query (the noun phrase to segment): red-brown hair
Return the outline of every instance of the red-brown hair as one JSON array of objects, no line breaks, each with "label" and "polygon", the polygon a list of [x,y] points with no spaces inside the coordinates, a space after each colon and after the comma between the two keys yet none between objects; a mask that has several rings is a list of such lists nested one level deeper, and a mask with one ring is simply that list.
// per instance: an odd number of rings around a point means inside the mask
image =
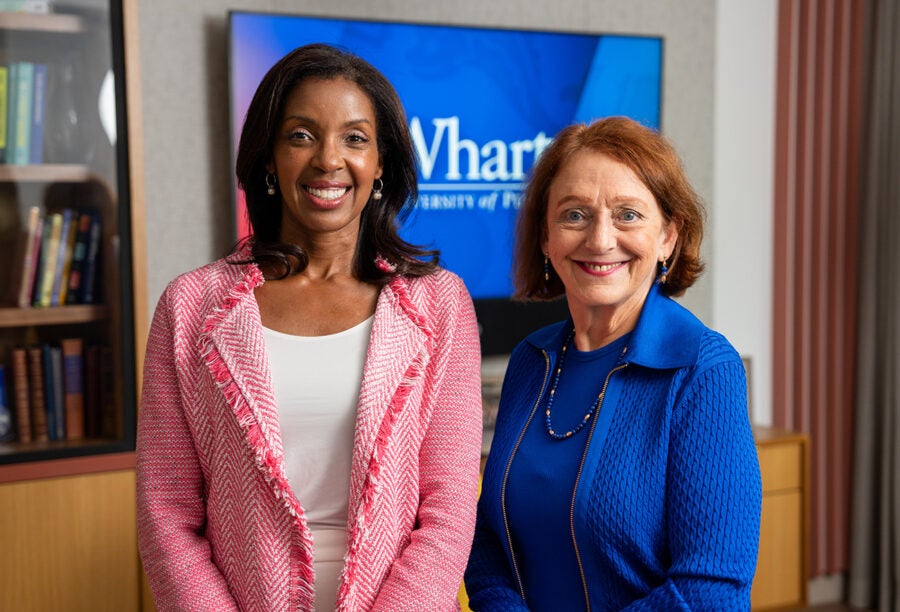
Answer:
[{"label": "red-brown hair", "polygon": [[514,255],[513,276],[516,298],[524,300],[552,300],[564,294],[565,288],[557,275],[551,273],[549,281],[544,280],[544,257],[541,246],[547,232],[546,219],[550,185],[561,169],[575,152],[586,150],[602,153],[629,167],[654,196],[666,221],[676,223],[678,238],[668,265],[667,279],[661,290],[668,296],[679,296],[693,284],[702,272],[704,266],[700,258],[705,212],[702,202],[688,180],[680,158],[668,140],[656,131],[626,117],[608,117],[589,124],[573,124],[561,130],[533,166],[518,217]]}]

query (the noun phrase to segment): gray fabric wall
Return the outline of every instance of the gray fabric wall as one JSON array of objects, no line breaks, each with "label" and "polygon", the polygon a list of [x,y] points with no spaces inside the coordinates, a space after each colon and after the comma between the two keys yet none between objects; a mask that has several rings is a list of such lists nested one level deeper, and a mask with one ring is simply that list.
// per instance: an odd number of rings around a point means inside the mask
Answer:
[{"label": "gray fabric wall", "polygon": [[[229,9],[456,24],[588,32],[632,33],[664,36],[665,44],[662,128],[683,155],[691,180],[709,205],[710,227],[716,211],[711,203],[713,181],[715,0],[577,0],[520,2],[516,1],[450,0],[429,3],[422,0],[233,0],[227,4],[216,0],[155,0],[138,2],[146,191],[146,220],[148,279],[148,306],[151,313],[160,294],[171,277],[221,256],[232,243],[231,205],[233,172],[230,166],[228,106],[227,13]],[[681,300],[701,318],[710,323],[713,299],[709,283],[715,263],[707,258],[707,275]]]}]

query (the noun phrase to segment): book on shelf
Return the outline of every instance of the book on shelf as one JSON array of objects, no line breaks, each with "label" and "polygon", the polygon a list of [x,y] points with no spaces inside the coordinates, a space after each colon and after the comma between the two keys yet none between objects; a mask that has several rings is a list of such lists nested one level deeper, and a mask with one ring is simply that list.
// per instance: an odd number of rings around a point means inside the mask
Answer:
[{"label": "book on shelf", "polygon": [[41,164],[43,160],[43,146],[46,105],[47,65],[42,63],[35,63],[33,70],[33,82],[30,140],[29,155],[28,161],[32,164]]},{"label": "book on shelf", "polygon": [[99,212],[92,211],[87,245],[81,278],[81,287],[78,298],[78,303],[87,304],[94,304],[99,302],[98,289],[99,269],[101,264],[100,249],[102,234],[102,221]]},{"label": "book on shelf", "polygon": [[56,390],[53,379],[53,359],[50,344],[40,344],[41,358],[41,369],[43,374],[44,390],[44,403],[47,413],[47,439],[52,440],[58,440],[59,426],[57,419],[58,412],[56,408]]},{"label": "book on shelf", "polygon": [[14,106],[15,108],[11,163],[22,165],[28,164],[30,160],[31,132],[32,122],[34,75],[34,63],[24,61],[13,64],[16,68],[13,89],[15,100]]},{"label": "book on shelf", "polygon": [[43,226],[43,217],[39,206],[32,206],[28,210],[24,226],[20,228],[15,247],[15,253],[12,259],[11,280],[9,286],[9,303],[21,307],[29,306],[31,302],[37,257],[39,256],[40,242]]},{"label": "book on shelf", "polygon": [[[53,439],[52,435],[55,430],[55,425],[53,412],[48,410],[45,393],[44,361],[42,347],[38,346],[32,346],[27,348],[28,358],[28,377],[32,427],[33,434],[32,439],[36,441],[43,441],[49,439]],[[39,436],[38,423],[42,422],[43,426]]]},{"label": "book on shelf", "polygon": [[55,431],[54,440],[65,440],[67,435],[67,426],[65,415],[62,356],[61,347],[50,345],[44,345],[45,351],[45,393],[48,388],[50,401],[48,409],[52,409],[54,414]]},{"label": "book on shelf", "polygon": [[43,162],[43,141],[46,112],[47,64],[22,61],[2,67],[3,74],[0,99],[0,110],[2,114],[2,155],[0,161],[12,164],[38,164]]},{"label": "book on shelf", "polygon": [[85,432],[86,437],[102,437],[102,424],[100,390],[100,347],[92,343],[84,347],[84,388]]},{"label": "book on shelf", "polygon": [[32,439],[30,384],[28,376],[28,358],[25,347],[14,347],[12,351],[12,384],[14,400],[16,421],[16,431],[19,441],[25,443],[30,443]]},{"label": "book on shelf", "polygon": [[72,252],[72,256],[65,299],[65,304],[75,304],[79,303],[81,290],[81,284],[90,235],[92,216],[90,212],[82,211],[79,214],[77,228]]},{"label": "book on shelf", "polygon": [[32,306],[50,307],[57,259],[59,252],[59,244],[61,237],[63,217],[61,213],[49,213],[45,219],[45,224],[41,246],[38,267],[36,275]]},{"label": "book on shelf", "polygon": [[0,65],[0,163],[4,162],[6,157],[7,135],[8,90],[9,74],[8,66],[4,65]]},{"label": "book on shelf", "polygon": [[40,14],[47,14],[52,12],[52,4],[51,0],[0,0],[0,12],[16,12]]},{"label": "book on shelf", "polygon": [[64,407],[66,426],[66,440],[78,440],[84,438],[85,430],[84,387],[83,339],[77,337],[72,338],[65,338],[60,341],[62,354]]},{"label": "book on shelf", "polygon": [[17,63],[13,62],[7,66],[7,92],[6,115],[6,144],[3,161],[5,163],[12,163],[15,137],[17,94],[16,85],[19,66]]},{"label": "book on shelf", "polygon": [[100,260],[100,243],[102,236],[102,221],[97,211],[80,211],[70,208],[44,214],[37,205],[29,208],[25,226],[16,240],[12,272],[14,276],[9,288],[10,293],[9,302],[20,307],[34,306],[39,307],[60,306],[70,304],[93,304],[98,302],[98,284]]},{"label": "book on shelf", "polygon": [[49,306],[59,306],[65,304],[65,294],[67,290],[69,273],[74,243],[76,227],[76,212],[72,209],[66,208],[61,211],[62,217],[63,215],[57,254]]},{"label": "book on shelf", "polygon": [[120,435],[121,425],[115,399],[115,369],[112,350],[109,346],[100,344],[85,344],[83,348],[84,368],[83,373],[84,389],[84,435],[89,438],[113,438]]},{"label": "book on shelf", "polygon": [[12,416],[11,405],[9,398],[6,366],[0,364],[0,443],[10,441],[15,437],[15,433]]},{"label": "book on shelf", "polygon": [[101,437],[115,437],[119,435],[118,411],[115,402],[115,376],[112,350],[108,345],[86,344],[83,348],[84,368],[83,372],[84,382],[84,420],[85,436],[90,438]]}]

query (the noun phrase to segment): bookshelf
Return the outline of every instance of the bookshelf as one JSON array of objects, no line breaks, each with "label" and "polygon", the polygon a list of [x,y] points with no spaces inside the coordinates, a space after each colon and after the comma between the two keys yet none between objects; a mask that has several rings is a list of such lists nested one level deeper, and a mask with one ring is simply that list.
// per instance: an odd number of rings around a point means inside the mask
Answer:
[{"label": "bookshelf", "polygon": [[[0,364],[8,365],[12,348],[44,343],[57,345],[66,337],[109,347],[108,405],[116,426],[112,431],[75,440],[0,441],[0,605],[0,610],[99,609],[125,611],[142,609],[141,572],[137,553],[134,496],[134,437],[138,371],[146,333],[142,153],[136,0],[50,0],[51,14],[0,13],[0,65],[21,61],[47,64],[47,100],[42,158],[24,163],[0,163]],[[10,252],[32,206],[40,206],[40,213],[85,206],[100,217],[98,281],[93,302],[41,307],[10,302],[15,253]]]},{"label": "bookshelf", "polygon": [[[0,482],[18,479],[24,463],[44,462],[64,473],[63,460],[133,452],[136,397],[129,166],[125,88],[122,3],[93,0],[59,0],[48,2],[49,12],[0,12],[0,65],[6,68],[6,88],[0,72],[1,129],[0,200],[0,261],[9,262],[0,273],[0,363],[3,367],[6,409],[13,426],[0,443]],[[14,353],[42,348],[43,358],[29,359],[24,367]],[[63,358],[60,346],[76,341],[78,348]]]},{"label": "bookshelf", "polygon": [[15,165],[1,164],[0,169],[0,182],[40,182],[44,183],[55,182],[84,182],[90,179],[91,175],[90,168],[84,165],[70,164],[53,164]]},{"label": "bookshelf", "polygon": [[47,14],[41,14],[5,12],[0,14],[0,29],[8,31],[24,31],[70,33],[84,32],[84,22],[78,15],[58,14],[51,13]]},{"label": "bookshelf", "polygon": [[109,309],[101,305],[72,305],[70,306],[39,308],[0,308],[0,328],[17,328],[35,326],[44,326],[64,324],[75,324],[104,321],[109,318]]}]

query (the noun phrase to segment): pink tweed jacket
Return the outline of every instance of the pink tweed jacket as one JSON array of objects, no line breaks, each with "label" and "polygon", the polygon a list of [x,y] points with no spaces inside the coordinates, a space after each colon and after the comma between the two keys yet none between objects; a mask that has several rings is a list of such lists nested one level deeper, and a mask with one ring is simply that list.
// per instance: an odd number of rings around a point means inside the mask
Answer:
[{"label": "pink tweed jacket", "polygon": [[[151,326],[145,363],[137,445],[137,492],[139,548],[158,610],[311,610],[313,606],[312,542],[303,507],[286,480],[278,420],[258,307],[253,290],[265,281],[255,264],[231,265],[221,260],[174,279],[160,299]],[[444,269],[420,279],[396,278],[380,290],[358,403],[349,498],[348,547],[338,595],[339,611],[380,610],[433,611],[458,609],[457,594],[473,537],[481,437],[480,351],[472,301],[459,278]]]}]

